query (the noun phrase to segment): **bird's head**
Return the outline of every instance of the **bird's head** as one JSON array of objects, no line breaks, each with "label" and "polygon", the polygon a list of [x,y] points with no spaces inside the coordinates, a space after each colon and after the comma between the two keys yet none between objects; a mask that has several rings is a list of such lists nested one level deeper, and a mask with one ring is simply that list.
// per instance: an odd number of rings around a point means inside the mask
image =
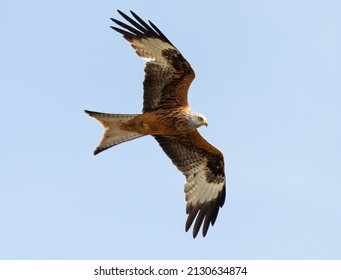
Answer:
[{"label": "bird's head", "polygon": [[190,114],[190,119],[193,126],[197,128],[203,125],[208,126],[208,122],[205,116],[199,113],[193,112],[193,110]]}]

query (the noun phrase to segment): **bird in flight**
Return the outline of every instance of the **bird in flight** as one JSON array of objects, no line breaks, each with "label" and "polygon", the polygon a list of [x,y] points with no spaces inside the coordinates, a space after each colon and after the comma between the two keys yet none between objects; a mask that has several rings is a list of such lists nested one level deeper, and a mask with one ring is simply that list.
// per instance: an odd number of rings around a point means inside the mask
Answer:
[{"label": "bird in flight", "polygon": [[94,151],[95,155],[109,148],[124,142],[148,135],[153,136],[173,163],[186,178],[184,189],[185,193],[187,219],[185,227],[186,233],[193,224],[193,237],[196,237],[201,227],[203,236],[207,233],[209,226],[215,223],[219,210],[224,204],[226,192],[223,154],[216,148],[206,141],[196,129],[203,125],[208,125],[206,117],[192,110],[188,103],[188,91],[195,74],[190,65],[180,52],[152,22],[147,23],[131,10],[132,18],[118,10],[118,13],[128,22],[125,23],[115,19],[110,19],[118,26],[110,27],[121,34],[135,50],[138,56],[147,61],[145,65],[145,78],[143,84],[144,93],[142,114],[110,114],[84,110],[88,115],[96,119],[105,129],[104,134],[99,144]]}]

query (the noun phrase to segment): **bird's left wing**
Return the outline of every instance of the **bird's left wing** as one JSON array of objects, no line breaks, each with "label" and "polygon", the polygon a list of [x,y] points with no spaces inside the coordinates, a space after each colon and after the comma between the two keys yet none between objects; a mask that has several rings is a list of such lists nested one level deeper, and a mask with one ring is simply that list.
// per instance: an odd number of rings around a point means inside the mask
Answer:
[{"label": "bird's left wing", "polygon": [[112,18],[111,20],[120,27],[111,26],[113,29],[122,34],[125,39],[130,42],[132,46],[140,57],[147,60],[145,68],[144,91],[144,97],[143,112],[147,112],[159,106],[163,106],[168,108],[180,106],[184,107],[188,105],[187,95],[189,87],[195,76],[194,72],[190,65],[180,52],[152,22],[148,24],[132,11],[131,12],[133,19],[122,12],[118,11],[119,13],[130,25]]},{"label": "bird's left wing", "polygon": [[203,223],[203,236],[205,236],[210,225],[214,225],[220,208],[223,206],[226,194],[224,164],[223,154],[216,148],[209,143],[195,130],[194,132],[178,137],[154,136],[164,151],[172,161],[175,166],[186,176],[185,190],[186,200],[187,201],[186,210],[188,217],[186,223],[186,232],[190,227],[194,221],[193,232],[194,239]]}]

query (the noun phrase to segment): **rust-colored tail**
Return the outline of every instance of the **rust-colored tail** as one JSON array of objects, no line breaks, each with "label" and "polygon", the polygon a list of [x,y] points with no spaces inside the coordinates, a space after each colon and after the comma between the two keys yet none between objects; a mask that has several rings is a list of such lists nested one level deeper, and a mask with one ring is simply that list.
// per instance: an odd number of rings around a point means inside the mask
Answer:
[{"label": "rust-colored tail", "polygon": [[95,155],[111,147],[130,140],[143,136],[143,135],[138,133],[121,129],[121,125],[130,120],[138,116],[138,114],[112,114],[102,113],[85,110],[85,113],[99,121],[101,125],[106,129],[101,140],[99,144],[94,151],[94,155]]}]

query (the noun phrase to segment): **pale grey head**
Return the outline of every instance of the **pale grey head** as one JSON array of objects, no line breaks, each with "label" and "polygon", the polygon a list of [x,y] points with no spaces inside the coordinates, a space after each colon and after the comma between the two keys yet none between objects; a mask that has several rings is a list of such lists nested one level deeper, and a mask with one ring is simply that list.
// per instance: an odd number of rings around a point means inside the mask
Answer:
[{"label": "pale grey head", "polygon": [[203,125],[208,126],[208,122],[205,116],[204,115],[191,110],[190,110],[187,116],[190,124],[193,128],[197,128]]}]

